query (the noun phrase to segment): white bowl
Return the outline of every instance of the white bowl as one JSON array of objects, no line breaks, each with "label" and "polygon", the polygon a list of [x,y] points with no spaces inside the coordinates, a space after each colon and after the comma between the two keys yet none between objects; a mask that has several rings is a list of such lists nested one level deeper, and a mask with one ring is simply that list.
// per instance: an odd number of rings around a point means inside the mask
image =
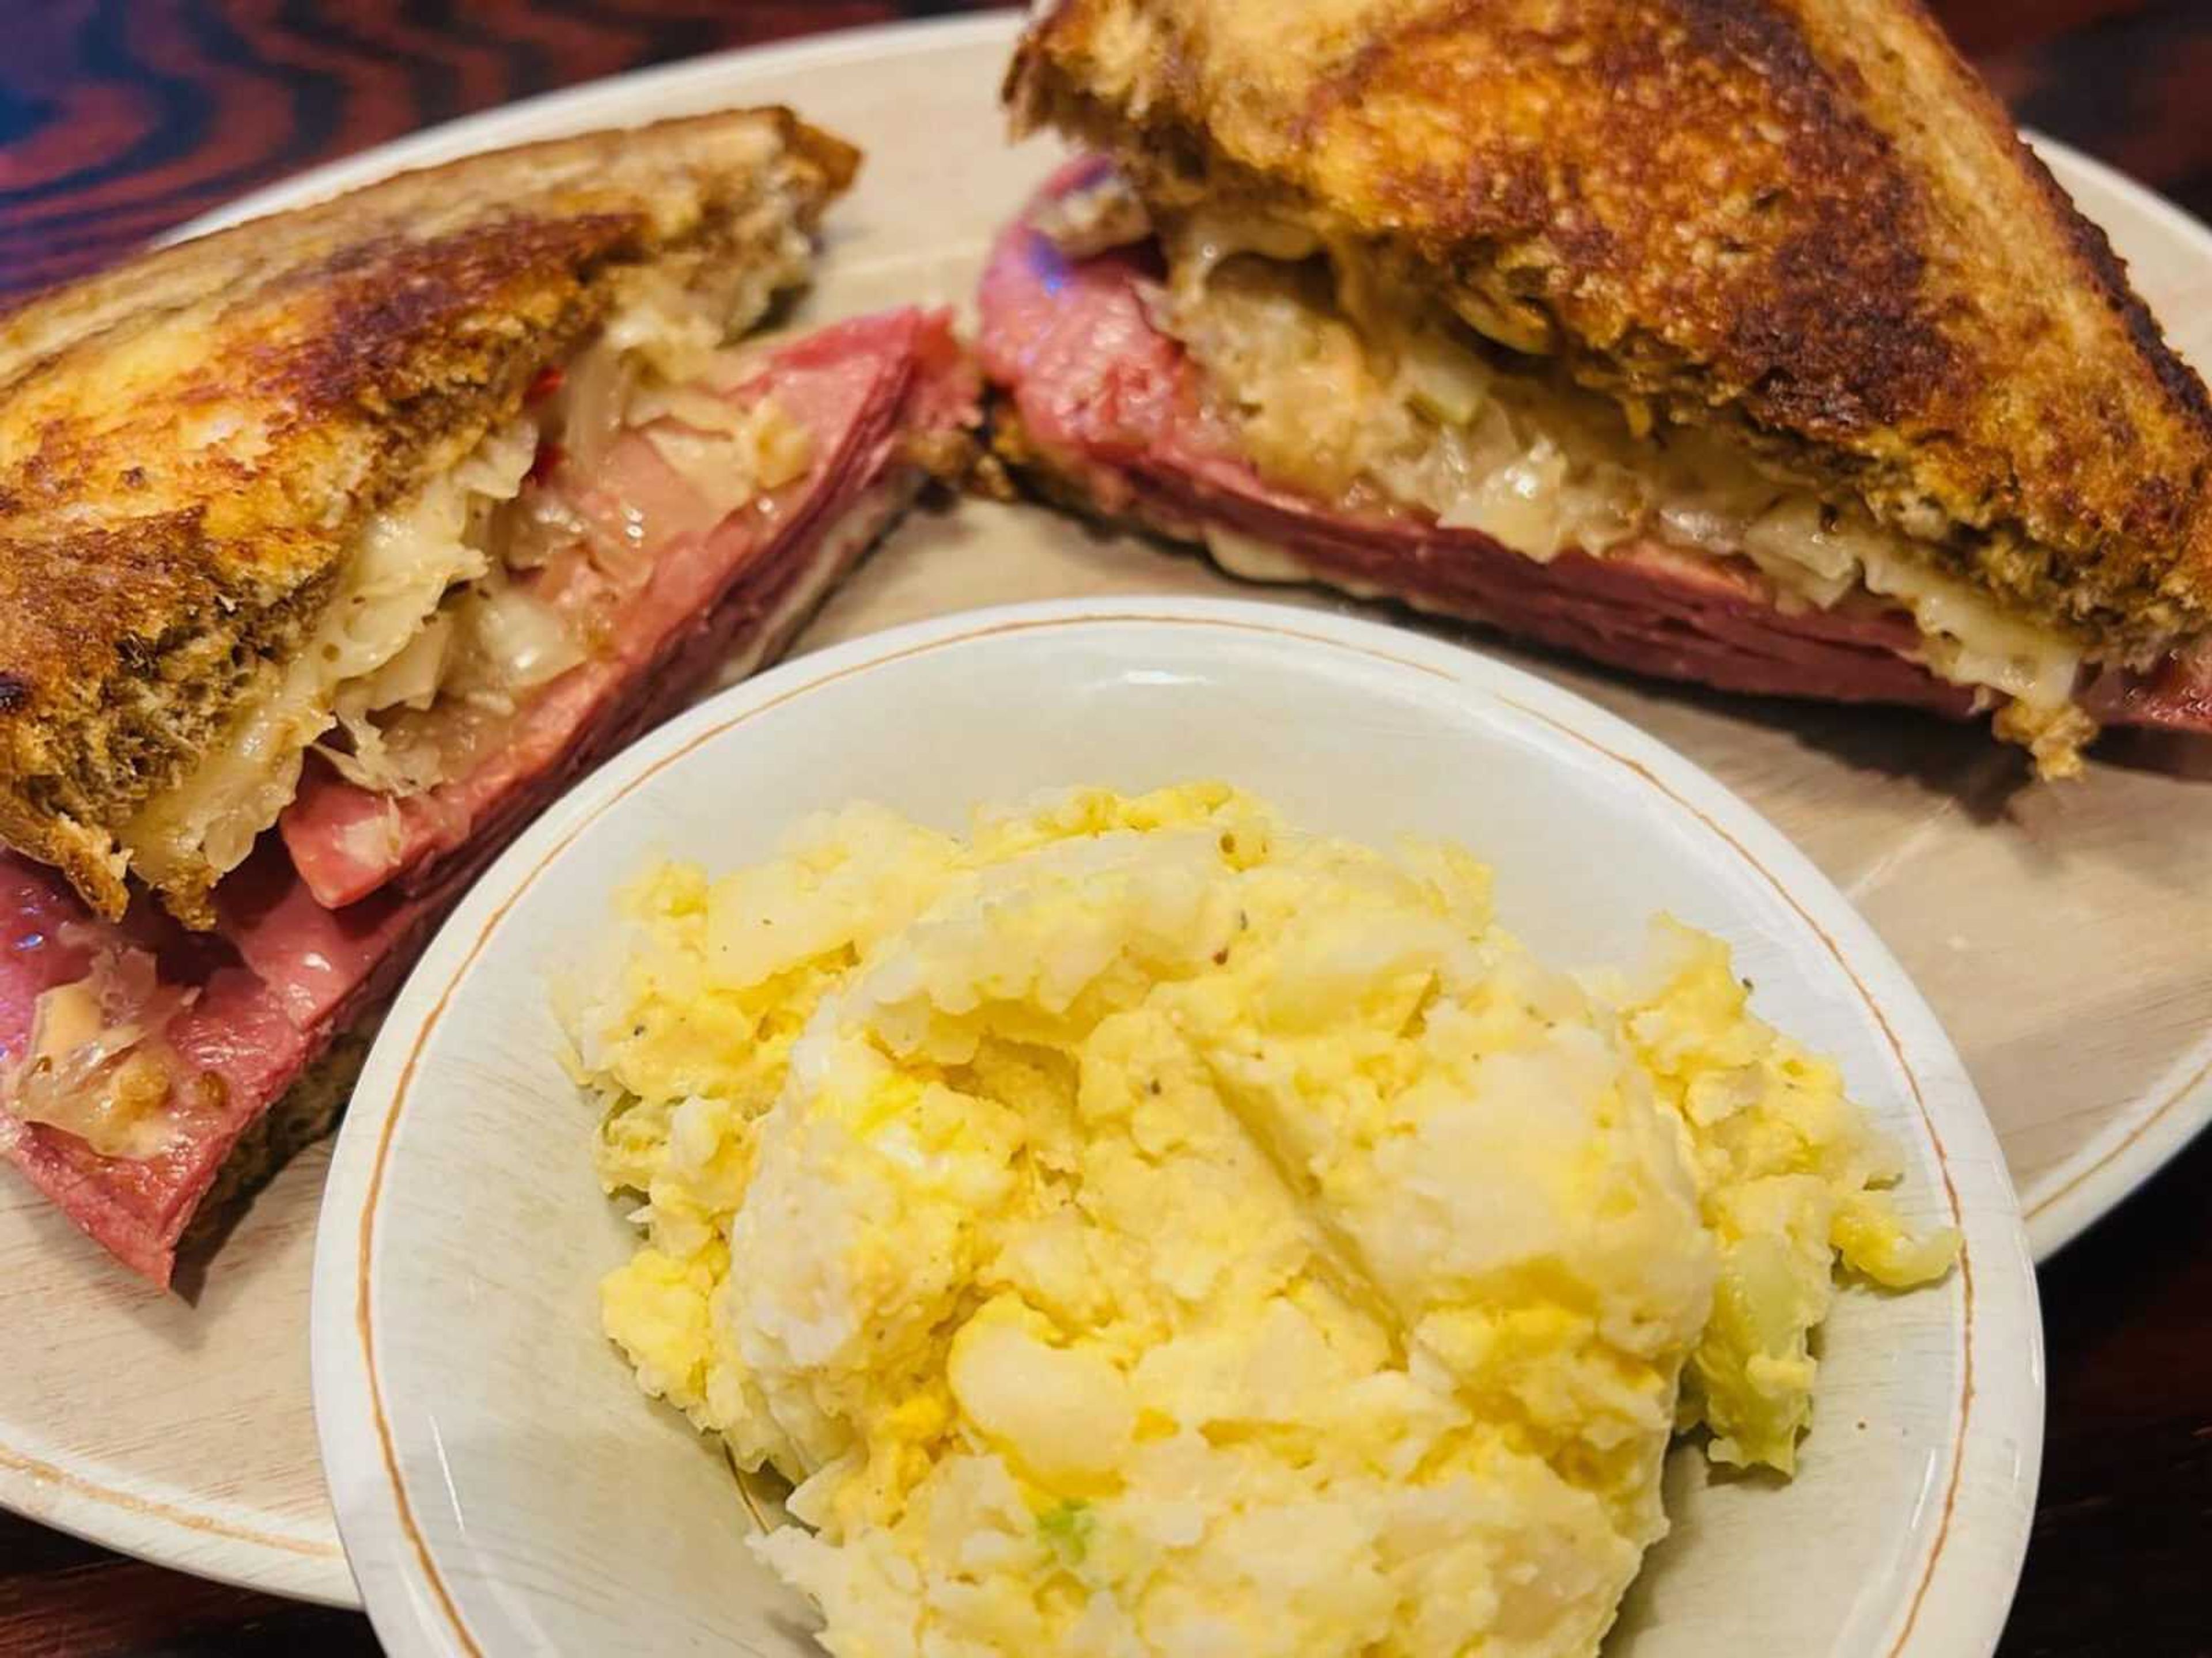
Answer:
[{"label": "white bowl", "polygon": [[316,1418],[343,1542],[378,1633],[394,1654],[813,1653],[809,1607],[755,1563],[742,1541],[752,1524],[724,1462],[673,1413],[644,1398],[598,1327],[596,1284],[632,1242],[591,1169],[592,1116],[558,1066],[548,977],[611,943],[610,895],[649,857],[676,854],[724,869],[764,856],[800,814],[866,796],[951,829],[972,805],[1079,781],[1133,788],[1218,775],[1269,797],[1300,825],[1380,842],[1405,829],[1458,837],[1497,868],[1501,916],[1547,957],[1570,963],[1634,960],[1650,912],[1662,908],[1729,940],[1765,1016],[1841,1061],[1851,1087],[1908,1149],[1907,1209],[1964,1230],[1963,1266],[1942,1288],[1898,1298],[1847,1292],[1829,1326],[1816,1421],[1794,1483],[1711,1480],[1696,1453],[1677,1448],[1667,1483],[1677,1530],[1651,1557],[1607,1654],[1977,1658],[1994,1649],[2026,1546],[2041,1437],[2040,1334],[2029,1256],[2003,1163],[1965,1071],[1918,993],[1844,898],[1767,823],[1686,760],[1583,701],[1474,653],[1367,623],[1258,604],[1161,599],[1043,604],[984,611],[886,633],[801,659],[730,691],[648,738],[586,781],[494,866],[430,950],[386,1023],[339,1140],[318,1240],[312,1324]]}]

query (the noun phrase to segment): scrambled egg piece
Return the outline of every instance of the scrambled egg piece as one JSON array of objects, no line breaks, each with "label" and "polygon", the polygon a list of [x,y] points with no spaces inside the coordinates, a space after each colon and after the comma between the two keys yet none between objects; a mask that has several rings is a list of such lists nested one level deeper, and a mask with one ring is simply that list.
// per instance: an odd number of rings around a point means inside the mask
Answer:
[{"label": "scrambled egg piece", "polygon": [[1659,1474],[1672,1433],[1705,1424],[1715,1457],[1787,1469],[1811,1406],[1809,1334],[1826,1313],[1836,1256],[1887,1285],[1926,1282],[1948,1269],[1955,1240],[1909,1237],[1881,1191],[1899,1165],[1820,1061],[1754,1017],[1719,943],[1668,924],[1641,976],[1586,982],[1547,968],[1492,922],[1488,872],[1455,847],[1410,843],[1395,855],[1290,832],[1263,804],[1214,784],[1129,798],[1090,789],[979,821],[965,841],[864,805],[807,823],[776,861],[717,880],[684,865],[654,871],[628,899],[641,938],[609,987],[573,1018],[580,1077],[605,1102],[599,1163],[607,1188],[640,1193],[641,1248],[604,1286],[605,1323],[649,1391],[794,1484],[791,1525],[756,1541],[759,1553],[821,1606],[833,1654],[1589,1655],[1663,1519]]}]

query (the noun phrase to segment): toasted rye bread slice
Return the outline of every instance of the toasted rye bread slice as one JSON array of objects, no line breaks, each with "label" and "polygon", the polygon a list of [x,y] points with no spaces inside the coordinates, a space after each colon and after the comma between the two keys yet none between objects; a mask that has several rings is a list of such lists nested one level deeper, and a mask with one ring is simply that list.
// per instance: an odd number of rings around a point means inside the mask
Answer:
[{"label": "toasted rye bread slice", "polygon": [[[258,672],[299,648],[370,514],[413,495],[518,410],[535,375],[570,352],[603,319],[630,270],[652,264],[684,281],[698,272],[780,260],[854,173],[858,152],[777,107],[711,115],[474,156],[149,254],[0,316],[0,841],[63,870],[95,910],[119,918],[127,902],[118,829],[223,736]],[[190,923],[207,925],[211,869],[165,881],[163,899]]]},{"label": "toasted rye bread slice", "polygon": [[2170,352],[2107,244],[2021,143],[2002,111],[1915,0],[1340,0],[1288,9],[1263,0],[1066,0],[1025,37],[1006,84],[1018,125],[1051,124],[1116,155],[1158,213],[1229,197],[1308,227],[1346,256],[1403,276],[1496,341],[1565,358],[1578,379],[1660,414],[1734,433],[1771,471],[1868,504],[2008,605],[2115,654],[2141,656],[2212,621],[2212,411],[2198,379]]}]

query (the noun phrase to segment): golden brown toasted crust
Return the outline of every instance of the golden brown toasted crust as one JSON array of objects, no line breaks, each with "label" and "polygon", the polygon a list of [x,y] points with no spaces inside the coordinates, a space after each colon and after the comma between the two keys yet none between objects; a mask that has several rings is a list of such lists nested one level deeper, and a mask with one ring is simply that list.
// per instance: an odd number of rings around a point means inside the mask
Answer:
[{"label": "golden brown toasted crust", "polygon": [[[116,830],[226,731],[258,669],[297,648],[369,514],[410,495],[516,411],[538,370],[567,355],[604,317],[623,270],[647,263],[677,273],[767,258],[850,181],[858,153],[779,108],[720,114],[478,155],[154,252],[0,316],[0,841],[64,871],[95,909],[119,917],[126,899]],[[163,896],[188,919],[204,921],[207,876]]]},{"label": "golden brown toasted crust", "polygon": [[1585,382],[1735,434],[1776,469],[1838,496],[1855,494],[2014,606],[2121,653],[2212,620],[2212,411],[2198,379],[2169,351],[2100,231],[2081,217],[1916,0],[1066,0],[1024,39],[1007,83],[1019,123],[1052,123],[1118,155],[1158,211],[1240,196],[1417,283],[1493,338],[1563,355]]}]

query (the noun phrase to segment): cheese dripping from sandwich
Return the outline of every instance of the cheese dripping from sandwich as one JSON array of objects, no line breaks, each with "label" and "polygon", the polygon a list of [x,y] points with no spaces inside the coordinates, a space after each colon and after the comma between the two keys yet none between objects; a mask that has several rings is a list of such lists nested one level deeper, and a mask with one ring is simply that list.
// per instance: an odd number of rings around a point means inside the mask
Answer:
[{"label": "cheese dripping from sandwich", "polygon": [[771,257],[681,282],[649,267],[621,273],[611,319],[570,363],[541,374],[521,412],[489,430],[451,470],[367,523],[316,627],[290,659],[262,664],[256,689],[227,732],[176,784],[144,805],[119,835],[133,870],[157,888],[183,884],[199,867],[216,878],[240,865],[295,794],[308,752],[319,752],[355,785],[393,795],[416,794],[460,774],[496,741],[520,701],[589,657],[598,647],[591,604],[559,601],[595,584],[568,580],[563,562],[596,572],[599,587],[635,588],[665,540],[710,522],[655,523],[632,504],[615,501],[593,522],[534,482],[556,458],[586,477],[623,433],[639,432],[715,519],[805,472],[811,460],[807,434],[768,398],[739,404],[721,395],[744,378],[749,355],[729,343],[757,323],[778,294],[806,280],[811,245],[793,220]]},{"label": "cheese dripping from sandwich", "polygon": [[[1333,247],[1310,228],[1251,210],[1209,203],[1158,227],[1166,280],[1146,291],[1152,323],[1182,345],[1200,373],[1212,410],[1263,477],[1346,509],[1424,513],[1446,529],[1474,529],[1528,559],[1547,562],[1571,548],[1597,557],[1647,541],[1699,558],[1753,565],[1784,610],[1896,610],[1910,614],[1921,636],[1916,660],[1995,713],[1998,733],[2028,747],[2046,774],[2070,774],[2097,727],[2075,702],[2086,647],[2055,629],[2007,614],[1983,592],[1937,568],[1932,546],[1850,501],[1837,501],[1763,469],[1760,460],[1705,430],[1658,423],[1649,406],[1581,386],[1540,350],[1540,338],[1517,338],[1512,317],[1486,314],[1480,328],[1389,281],[1354,251]],[[1156,234],[1145,206],[1119,173],[1110,173],[1059,203],[1042,227],[1070,256],[1083,257]],[[1226,568],[1258,580],[1307,580],[1295,557],[1241,536],[1208,534],[1208,545]]]}]

